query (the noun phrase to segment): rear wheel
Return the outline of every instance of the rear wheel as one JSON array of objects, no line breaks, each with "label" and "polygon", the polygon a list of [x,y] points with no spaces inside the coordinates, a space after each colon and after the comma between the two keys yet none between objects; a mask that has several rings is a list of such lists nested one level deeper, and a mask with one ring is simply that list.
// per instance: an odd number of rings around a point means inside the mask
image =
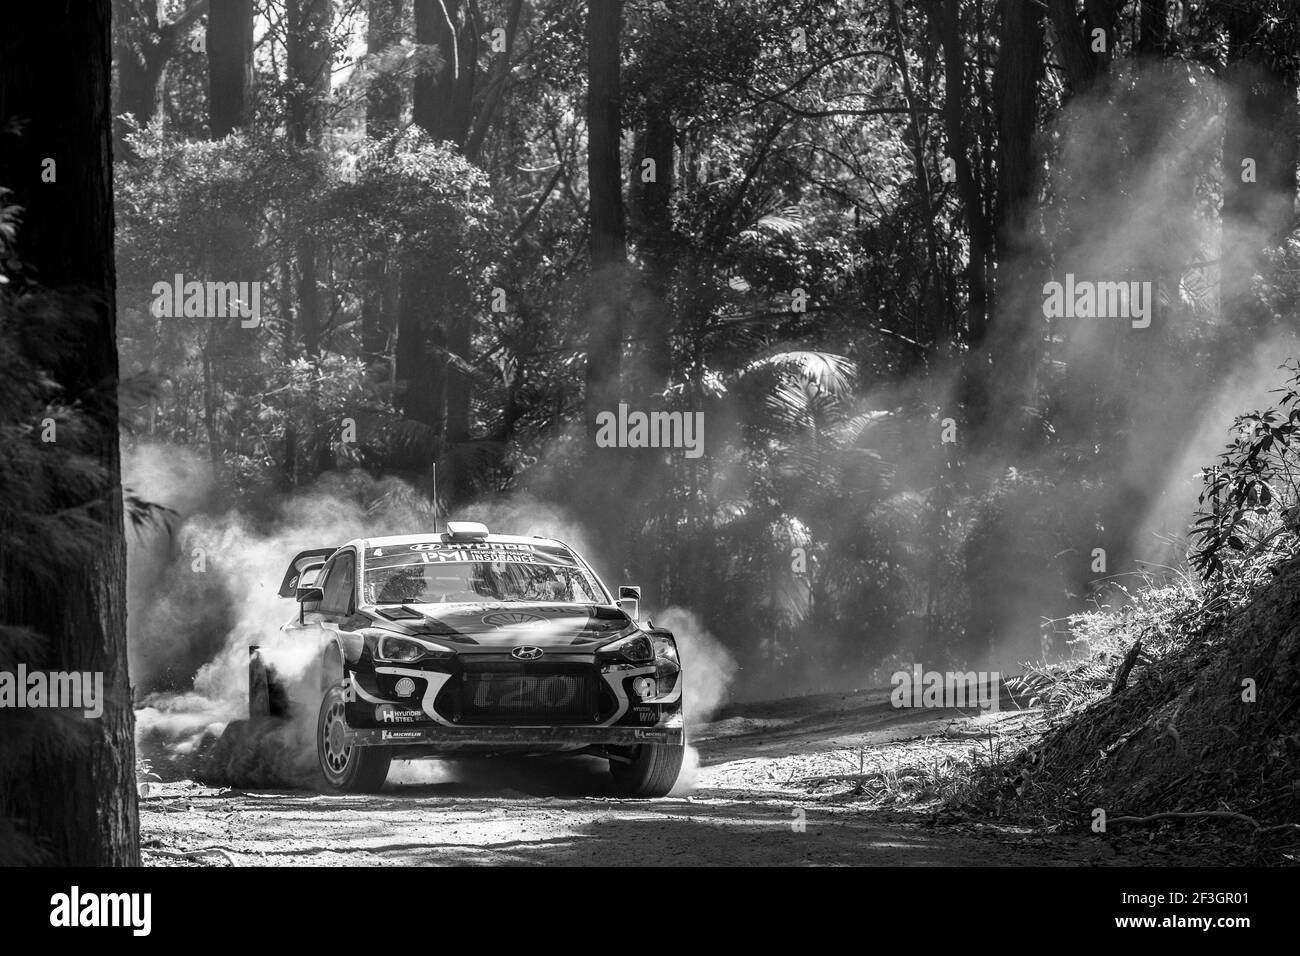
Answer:
[{"label": "rear wheel", "polygon": [[319,763],[326,783],[330,788],[351,793],[377,792],[383,786],[391,761],[391,748],[380,746],[357,746],[346,742],[346,702],[342,685],[335,685],[326,691],[319,710],[316,739]]},{"label": "rear wheel", "polygon": [[663,797],[670,792],[677,781],[683,762],[684,746],[665,744],[643,744],[628,749],[621,756],[628,757],[628,762],[616,759],[610,759],[610,771],[613,778],[615,792],[621,796],[640,798]]}]

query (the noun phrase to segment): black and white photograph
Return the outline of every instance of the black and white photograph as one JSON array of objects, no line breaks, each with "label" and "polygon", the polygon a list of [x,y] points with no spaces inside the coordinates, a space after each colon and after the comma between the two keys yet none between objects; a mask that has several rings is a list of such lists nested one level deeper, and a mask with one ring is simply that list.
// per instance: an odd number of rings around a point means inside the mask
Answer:
[{"label": "black and white photograph", "polygon": [[561,894],[518,868],[676,868],[679,878],[576,875],[593,899],[698,908],[718,893],[689,869],[734,869],[749,902],[792,892],[780,872],[854,868],[853,891],[914,922],[936,918],[946,892],[1012,914],[1073,895],[1067,932],[1233,942],[1280,920],[1257,888],[1300,860],[1300,4],[1293,0],[10,0],[0,18],[0,865],[31,899],[0,896],[4,925],[105,940],[161,939],[212,895],[343,914],[390,880],[420,899]]}]

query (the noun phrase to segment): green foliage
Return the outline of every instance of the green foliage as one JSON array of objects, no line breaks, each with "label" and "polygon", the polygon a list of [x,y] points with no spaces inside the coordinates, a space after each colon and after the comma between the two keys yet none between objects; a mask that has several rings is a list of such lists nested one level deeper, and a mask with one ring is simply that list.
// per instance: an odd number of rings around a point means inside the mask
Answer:
[{"label": "green foliage", "polygon": [[1290,363],[1291,378],[1274,407],[1237,416],[1233,425],[1234,436],[1215,464],[1203,470],[1203,484],[1192,532],[1191,564],[1207,581],[1225,576],[1233,579],[1274,562],[1259,560],[1260,554],[1272,548],[1267,557],[1283,556],[1293,547],[1300,527],[1300,462],[1297,452],[1297,429],[1300,425],[1300,366]]},{"label": "green foliage", "polygon": [[[277,481],[285,462],[284,444],[292,435],[297,455],[306,463],[364,463],[379,468],[403,451],[393,437],[409,433],[392,403],[391,385],[362,358],[361,304],[384,280],[363,264],[402,262],[460,277],[460,288],[480,285],[495,226],[482,172],[447,147],[431,143],[418,129],[365,145],[355,156],[328,157],[292,151],[276,136],[234,135],[218,142],[194,141],[155,125],[132,135],[136,161],[119,165],[118,200],[121,339],[129,373],[166,368],[166,380],[142,430],[150,438],[209,445],[240,493],[256,499],[260,488]],[[221,319],[159,318],[151,313],[154,282],[170,282],[175,274],[198,280],[262,282],[262,325],[252,330]],[[308,237],[322,249],[326,311],[317,354],[303,354],[298,343],[296,249]],[[359,426],[355,445],[339,442],[339,423],[347,416]],[[464,300],[458,307],[478,311],[483,304]]]}]

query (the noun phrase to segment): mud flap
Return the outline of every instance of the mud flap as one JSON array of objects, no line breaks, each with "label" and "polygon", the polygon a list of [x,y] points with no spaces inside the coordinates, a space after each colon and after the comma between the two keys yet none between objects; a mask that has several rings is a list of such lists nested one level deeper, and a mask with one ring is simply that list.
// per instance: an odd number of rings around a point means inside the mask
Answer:
[{"label": "mud flap", "polygon": [[262,657],[258,646],[249,646],[249,712],[250,720],[265,717],[286,718],[289,714],[289,701],[286,687],[277,679],[274,668]]},{"label": "mud flap", "polygon": [[309,730],[285,720],[263,717],[231,721],[217,740],[202,754],[195,767],[195,778],[208,785],[239,787],[314,787],[318,770]]}]

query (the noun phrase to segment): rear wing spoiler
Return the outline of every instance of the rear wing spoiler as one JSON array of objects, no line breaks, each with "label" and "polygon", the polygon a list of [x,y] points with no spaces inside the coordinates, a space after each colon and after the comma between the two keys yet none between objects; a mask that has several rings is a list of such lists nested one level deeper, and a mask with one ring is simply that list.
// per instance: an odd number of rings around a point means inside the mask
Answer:
[{"label": "rear wing spoiler", "polygon": [[293,558],[283,578],[278,591],[279,597],[290,598],[295,597],[299,580],[302,574],[306,571],[320,568],[337,549],[333,548],[303,550]]}]

